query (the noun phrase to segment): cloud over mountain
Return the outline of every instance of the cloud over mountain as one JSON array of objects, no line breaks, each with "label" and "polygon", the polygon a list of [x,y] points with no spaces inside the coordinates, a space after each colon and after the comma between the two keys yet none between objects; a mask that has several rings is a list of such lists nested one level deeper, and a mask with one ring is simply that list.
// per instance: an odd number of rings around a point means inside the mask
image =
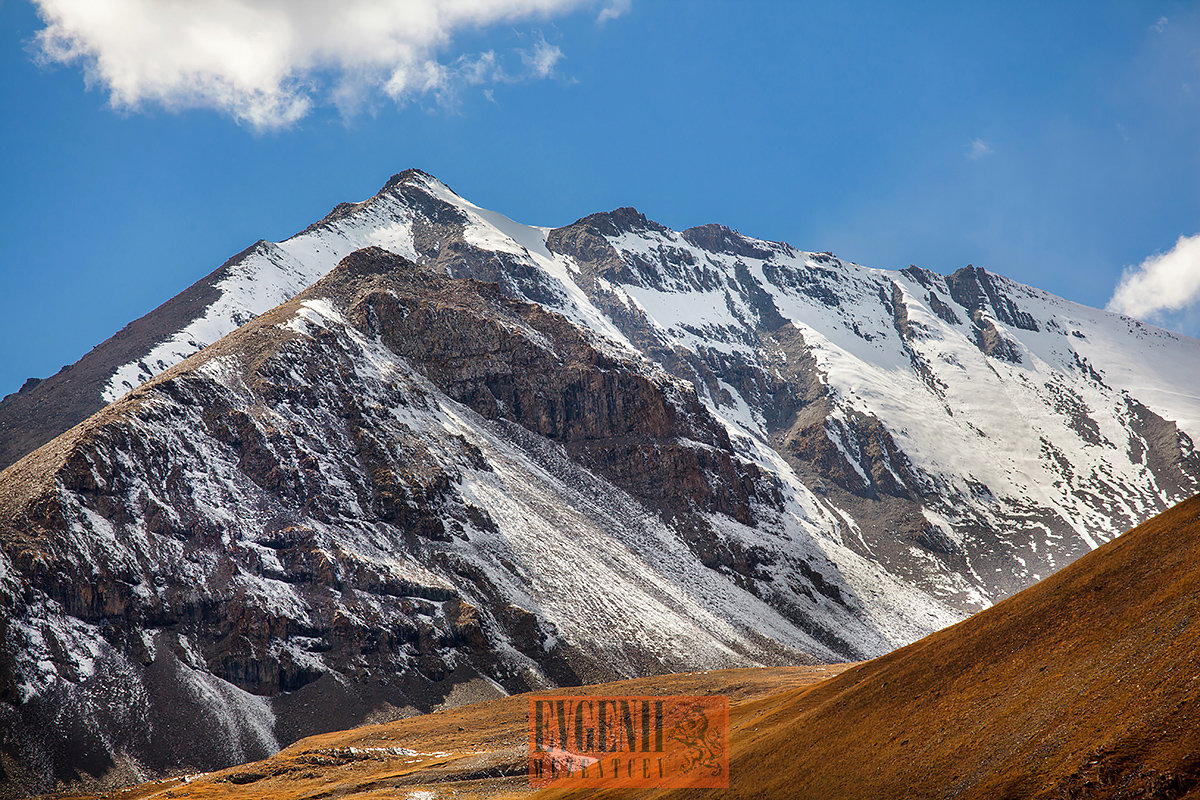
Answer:
[{"label": "cloud over mountain", "polygon": [[1151,317],[1167,312],[1178,312],[1200,300],[1200,233],[1190,237],[1181,236],[1170,251],[1150,256],[1137,266],[1126,270],[1107,306],[1109,310],[1137,317]]}]

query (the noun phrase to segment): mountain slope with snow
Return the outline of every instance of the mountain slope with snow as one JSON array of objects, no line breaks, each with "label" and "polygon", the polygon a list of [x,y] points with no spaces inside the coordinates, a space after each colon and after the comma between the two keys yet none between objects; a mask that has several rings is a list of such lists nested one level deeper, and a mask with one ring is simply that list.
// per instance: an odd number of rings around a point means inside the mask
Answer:
[{"label": "mountain slope with snow", "polygon": [[340,205],[323,220],[279,245],[262,241],[189,290],[188,316],[166,306],[139,321],[141,350],[81,361],[67,389],[47,381],[5,403],[37,405],[44,424],[64,429],[80,419],[44,413],[64,396],[87,395],[83,408],[93,410],[307,287],[360,246],[379,246],[448,274],[497,282],[506,294],[543,305],[694,384],[708,408],[726,422],[731,435],[767,469],[817,491],[828,506],[849,514],[842,534],[846,544],[969,610],[1016,590],[1196,490],[1200,467],[1190,439],[1200,431],[1200,362],[1196,341],[1105,312],[1089,309],[972,267],[946,277],[914,267],[901,271],[869,269],[833,257],[745,237],[715,224],[674,232],[629,209],[594,216],[557,230],[525,226],[468,202],[427,174],[411,169],[392,178],[379,194],[361,203]]},{"label": "mountain slope with snow", "polygon": [[[470,203],[427,174],[409,169],[364,203],[344,204],[290,240],[258,243],[54,377],[0,402],[0,443],[10,459],[41,445],[0,474],[0,602],[4,607],[0,749],[39,781],[76,770],[161,769],[184,758],[153,731],[183,731],[196,767],[234,763],[306,734],[476,691],[506,691],[653,671],[880,655],[1022,588],[1200,488],[1200,342],[1063,300],[971,266],[946,277],[923,269],[877,270],[709,225],[675,232],[626,207],[557,229],[530,227]],[[68,738],[50,743],[31,733],[57,718]],[[152,721],[135,738],[120,733],[132,718]]]},{"label": "mountain slope with snow", "polygon": [[741,457],[689,386],[538,306],[506,298],[491,284],[442,276],[374,247],[354,253],[315,286],[149,382],[5,471],[0,486],[0,601],[5,609],[0,749],[37,790],[80,769],[98,775],[123,762],[152,772],[185,765],[201,769],[261,756],[303,735],[405,708],[426,710],[460,692],[506,693],[645,673],[762,664],[858,659],[887,650],[957,618],[955,612],[837,542],[836,518]]},{"label": "mountain slope with snow", "polygon": [[973,267],[945,277],[916,267],[900,271],[870,269],[784,244],[754,240],[713,224],[675,233],[626,208],[555,230],[525,226],[468,202],[426,174],[411,170],[392,179],[378,195],[362,203],[341,205],[324,220],[281,244],[259,243],[214,284],[219,297],[203,314],[153,346],[145,356],[114,367],[101,392],[107,401],[302,289],[359,246],[377,245],[452,275],[497,282],[506,294],[541,304],[691,382],[746,455],[783,480],[815,492],[831,514],[845,514],[842,543],[965,610],[976,609],[1035,580],[1196,490],[1200,466],[1190,440],[1200,426],[1200,359],[1195,340],[1071,303]]}]

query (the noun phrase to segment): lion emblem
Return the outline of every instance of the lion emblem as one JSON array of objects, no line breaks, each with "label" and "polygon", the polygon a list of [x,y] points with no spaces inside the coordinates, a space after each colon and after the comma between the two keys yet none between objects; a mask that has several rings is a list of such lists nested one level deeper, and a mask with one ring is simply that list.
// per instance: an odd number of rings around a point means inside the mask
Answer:
[{"label": "lion emblem", "polygon": [[724,769],[721,760],[723,748],[718,731],[710,726],[708,718],[703,708],[698,704],[692,704],[682,719],[672,727],[669,737],[683,745],[687,749],[681,771],[686,773],[696,769],[704,769],[714,776],[720,775]]}]

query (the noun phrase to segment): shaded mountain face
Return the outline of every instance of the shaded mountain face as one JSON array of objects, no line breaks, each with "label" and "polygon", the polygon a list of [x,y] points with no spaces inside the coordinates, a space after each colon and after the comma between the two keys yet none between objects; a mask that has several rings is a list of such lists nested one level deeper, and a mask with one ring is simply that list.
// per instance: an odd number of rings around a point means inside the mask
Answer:
[{"label": "shaded mountain face", "polygon": [[0,473],[0,600],[5,610],[0,676],[6,776],[41,789],[74,773],[234,764],[309,733],[468,696],[665,670],[872,657],[914,640],[1044,575],[1196,489],[1200,466],[1190,440],[1200,423],[1200,343],[1065,301],[972,267],[944,277],[924,270],[878,271],[710,225],[675,233],[629,208],[591,216],[560,229],[531,228],[470,204],[425,173],[405,171],[366,202],[344,205],[282,244],[260,242],[60,373],[0,403],[0,430],[10,458],[80,423]]}]

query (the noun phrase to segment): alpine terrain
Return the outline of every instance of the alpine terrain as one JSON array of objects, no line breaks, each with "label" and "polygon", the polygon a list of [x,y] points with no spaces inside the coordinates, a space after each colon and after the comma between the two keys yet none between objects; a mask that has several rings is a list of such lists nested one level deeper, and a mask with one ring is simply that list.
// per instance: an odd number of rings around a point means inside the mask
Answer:
[{"label": "alpine terrain", "polygon": [[946,276],[922,269],[876,270],[710,225],[675,232],[626,207],[554,229],[529,227],[473,205],[427,174],[409,169],[365,202],[339,205],[324,219],[282,243],[260,242],[49,379],[31,382],[0,405],[0,683],[0,783],[15,796],[86,778],[123,782],[183,767],[208,770],[265,756],[306,735],[508,693],[663,672],[859,660],[888,653],[1030,585],[1200,488],[1200,342],[1067,301],[971,266]]},{"label": "alpine terrain", "polygon": [[[950,628],[866,663],[848,666],[736,669],[648,677],[558,692],[595,695],[726,694],[730,700],[729,786],[722,797],[837,800],[935,798],[1135,798],[1165,800],[1200,797],[1200,759],[1194,733],[1200,725],[1200,650],[1195,623],[1200,584],[1200,498],[1192,498],[1089,554],[1047,579]],[[203,775],[190,775],[139,786],[121,794],[128,800],[157,797],[292,800],[335,790],[338,797],[465,798],[578,798],[579,789],[529,791],[527,697],[518,696],[442,710],[436,713],[304,739],[265,761]],[[713,790],[645,791],[605,788],[595,771],[590,797],[704,798]]]}]

